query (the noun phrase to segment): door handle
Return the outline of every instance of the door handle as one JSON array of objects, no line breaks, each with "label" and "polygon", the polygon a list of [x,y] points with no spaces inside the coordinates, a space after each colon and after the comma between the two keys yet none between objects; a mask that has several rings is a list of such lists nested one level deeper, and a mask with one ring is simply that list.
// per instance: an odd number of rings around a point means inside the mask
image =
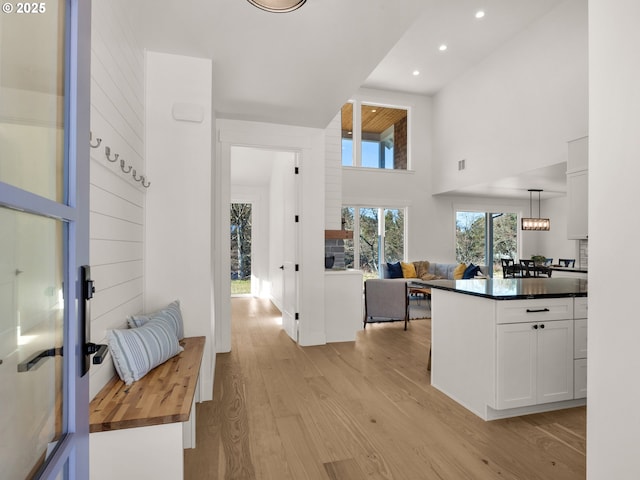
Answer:
[{"label": "door handle", "polygon": [[281,265],[279,268],[279,269],[284,270],[284,265]]}]

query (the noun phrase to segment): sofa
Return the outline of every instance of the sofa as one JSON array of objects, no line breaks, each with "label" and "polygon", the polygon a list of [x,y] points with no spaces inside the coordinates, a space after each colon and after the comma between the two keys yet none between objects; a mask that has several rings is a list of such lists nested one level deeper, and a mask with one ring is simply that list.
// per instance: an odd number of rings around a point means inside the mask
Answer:
[{"label": "sofa", "polygon": [[414,262],[407,262],[387,263],[382,266],[383,279],[403,279],[407,281],[414,279],[419,280],[452,279],[461,279],[484,278],[488,277],[488,270],[486,266],[477,266],[472,263],[468,265],[461,263],[441,263],[425,261],[416,261]]}]

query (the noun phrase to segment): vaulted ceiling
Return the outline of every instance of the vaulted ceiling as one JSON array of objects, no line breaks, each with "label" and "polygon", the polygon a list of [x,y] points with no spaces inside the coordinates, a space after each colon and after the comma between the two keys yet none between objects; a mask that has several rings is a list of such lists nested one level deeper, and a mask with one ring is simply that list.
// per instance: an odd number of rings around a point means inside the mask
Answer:
[{"label": "vaulted ceiling", "polygon": [[[361,86],[430,95],[487,56],[503,43],[558,4],[561,0],[310,0],[301,8],[291,13],[275,14],[259,10],[245,0],[186,0],[178,2],[163,0],[144,0],[128,3],[141,33],[145,47],[152,50],[213,59],[214,107],[219,117],[299,125],[324,128],[343,105]],[[474,17],[480,8],[486,13],[482,20]],[[437,48],[442,44],[449,46],[444,52]]]}]

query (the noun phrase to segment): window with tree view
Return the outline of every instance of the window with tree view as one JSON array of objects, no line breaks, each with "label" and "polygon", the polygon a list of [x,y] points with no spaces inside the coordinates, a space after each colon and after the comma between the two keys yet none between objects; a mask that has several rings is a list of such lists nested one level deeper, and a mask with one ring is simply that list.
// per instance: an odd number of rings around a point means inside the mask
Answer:
[{"label": "window with tree view", "polygon": [[[408,113],[406,109],[356,103],[346,103],[341,109],[342,149],[342,166],[358,166],[367,168],[388,169],[407,169],[408,157],[408,122]],[[354,108],[358,109],[359,115],[354,117]],[[354,142],[358,143],[360,149],[354,149]]]},{"label": "window with tree view", "polygon": [[467,264],[471,263],[490,266],[494,277],[502,277],[501,258],[511,258],[517,261],[518,255],[518,244],[517,213],[504,213],[456,211],[456,260]]},{"label": "window with tree view", "polygon": [[343,228],[354,232],[354,241],[345,241],[345,262],[347,268],[353,268],[362,270],[365,278],[374,278],[380,276],[381,266],[384,262],[397,262],[404,259],[404,220],[405,214],[404,209],[371,207],[342,207],[342,222]]}]

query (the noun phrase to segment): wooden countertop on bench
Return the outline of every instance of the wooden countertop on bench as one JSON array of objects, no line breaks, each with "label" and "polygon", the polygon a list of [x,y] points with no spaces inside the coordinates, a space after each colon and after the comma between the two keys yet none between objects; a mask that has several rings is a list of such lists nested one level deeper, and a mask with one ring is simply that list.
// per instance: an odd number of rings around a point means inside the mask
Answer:
[{"label": "wooden countertop on bench", "polygon": [[197,383],[206,337],[188,337],[180,341],[184,351],[156,367],[141,379],[135,382],[128,387],[116,376],[108,382],[90,403],[90,433],[187,421],[189,417]]}]

